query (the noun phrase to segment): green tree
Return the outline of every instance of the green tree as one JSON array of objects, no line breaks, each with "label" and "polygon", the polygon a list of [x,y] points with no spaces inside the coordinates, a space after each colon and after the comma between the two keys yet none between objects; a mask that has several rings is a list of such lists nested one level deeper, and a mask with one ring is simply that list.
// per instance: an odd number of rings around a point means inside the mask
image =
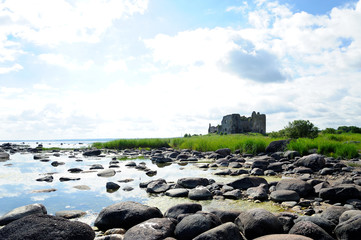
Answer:
[{"label": "green tree", "polygon": [[315,138],[318,136],[318,132],[319,132],[318,128],[314,126],[315,125],[308,120],[294,120],[293,122],[289,122],[288,127],[287,125],[284,129],[286,137],[298,139],[299,138]]}]

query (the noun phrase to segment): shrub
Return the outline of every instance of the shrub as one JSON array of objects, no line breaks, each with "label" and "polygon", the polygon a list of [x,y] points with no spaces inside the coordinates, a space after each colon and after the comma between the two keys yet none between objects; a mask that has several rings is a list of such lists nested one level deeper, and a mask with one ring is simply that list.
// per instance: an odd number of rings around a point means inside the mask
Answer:
[{"label": "shrub", "polygon": [[326,129],[322,131],[322,133],[327,134],[336,134],[337,133],[336,129],[330,128],[326,128]]},{"label": "shrub", "polygon": [[293,120],[295,121],[291,122],[284,128],[285,134],[287,137],[296,139],[299,138],[316,138],[318,135],[318,128],[314,126],[314,124],[307,120]]}]

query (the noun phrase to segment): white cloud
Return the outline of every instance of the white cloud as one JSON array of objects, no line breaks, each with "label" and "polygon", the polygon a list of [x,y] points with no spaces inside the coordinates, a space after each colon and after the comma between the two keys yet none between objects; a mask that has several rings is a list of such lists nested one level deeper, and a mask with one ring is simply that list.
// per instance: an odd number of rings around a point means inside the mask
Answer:
[{"label": "white cloud", "polygon": [[1,87],[0,89],[0,93],[2,94],[9,95],[14,94],[21,93],[25,90],[21,88],[15,88]]},{"label": "white cloud", "polygon": [[33,89],[39,90],[50,91],[57,90],[57,89],[46,84],[40,83],[35,84],[33,85]]},{"label": "white cloud", "polygon": [[83,63],[79,63],[75,60],[71,60],[70,57],[65,56],[61,54],[41,54],[38,56],[41,61],[43,61],[48,64],[62,67],[66,68],[70,70],[86,70],[90,68],[94,63],[91,59]]},{"label": "white cloud", "polygon": [[0,67],[0,74],[6,74],[14,71],[18,71],[23,69],[23,67],[19,64],[14,64],[13,66],[9,67]]},{"label": "white cloud", "polygon": [[119,60],[110,60],[105,64],[104,68],[105,72],[109,73],[113,73],[119,71],[123,71],[127,70],[127,66],[125,61],[121,59]]}]

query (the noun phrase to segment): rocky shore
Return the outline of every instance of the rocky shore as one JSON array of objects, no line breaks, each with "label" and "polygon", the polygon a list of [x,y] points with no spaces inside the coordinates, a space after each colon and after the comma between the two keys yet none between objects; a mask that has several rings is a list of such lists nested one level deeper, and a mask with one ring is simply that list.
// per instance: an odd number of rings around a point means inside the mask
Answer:
[{"label": "rocky shore", "polygon": [[[214,152],[200,152],[188,150],[178,150],[166,148],[150,150],[124,150],[120,151],[98,150],[77,150],[71,154],[76,158],[79,154],[85,158],[95,156],[113,156],[108,168],[101,165],[94,165],[89,170],[96,171],[98,177],[114,175],[120,158],[128,158],[126,166],[130,168],[136,168],[154,179],[149,181],[140,183],[139,187],[150,194],[163,195],[173,198],[188,198],[189,202],[169,207],[164,213],[157,208],[130,201],[120,202],[106,207],[98,214],[93,227],[75,220],[85,214],[80,211],[60,211],[53,216],[47,214],[46,207],[40,204],[33,204],[14,209],[0,218],[0,239],[154,239],[256,239],[260,240],[271,239],[360,239],[361,233],[361,170],[357,167],[361,159],[344,160],[327,157],[314,153],[304,156],[295,151],[284,151],[286,141],[275,141],[268,146],[265,153],[255,156],[237,152],[233,153],[228,149],[220,149]],[[137,163],[130,159],[141,156],[150,159],[154,164],[161,165],[176,163],[195,163],[197,167],[217,169],[213,174],[219,176],[236,176],[235,180],[225,183],[202,177],[180,177],[175,183],[164,179],[156,178],[157,171],[148,167],[145,163]],[[253,201],[259,203],[266,201],[273,202],[286,210],[278,213],[272,213],[260,207],[243,211],[235,209],[231,210],[214,209],[206,211],[202,209],[202,200],[224,199]],[[20,151],[33,153],[36,160],[43,161],[47,159],[40,147],[33,149],[19,145],[3,144],[0,148],[0,158],[9,159],[12,154]],[[120,186],[114,182],[108,182],[106,188],[115,192]],[[52,175],[33,180],[42,181],[53,181]],[[274,181],[266,181],[267,176],[280,177]],[[68,172],[79,172],[85,169],[70,168]],[[77,181],[77,178],[65,178],[59,181]],[[55,167],[63,163],[54,161],[50,163]],[[57,154],[57,150],[50,153]]]}]

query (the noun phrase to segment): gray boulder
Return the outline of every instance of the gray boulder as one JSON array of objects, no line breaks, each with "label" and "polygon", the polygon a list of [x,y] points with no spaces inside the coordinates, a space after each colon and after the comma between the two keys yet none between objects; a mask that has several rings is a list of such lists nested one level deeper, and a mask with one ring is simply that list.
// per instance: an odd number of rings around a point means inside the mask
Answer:
[{"label": "gray boulder", "polygon": [[127,231],[126,232],[124,236],[124,240],[132,240],[136,239],[149,240],[160,240],[173,236],[173,233],[175,229],[175,222],[168,218],[154,218],[147,220],[134,226]]},{"label": "gray boulder", "polygon": [[182,203],[184,204],[179,204],[172,207],[167,210],[164,215],[165,217],[177,219],[178,216],[182,214],[192,214],[202,210],[202,206],[200,204],[196,203]]},{"label": "gray boulder", "polygon": [[167,191],[170,187],[170,185],[163,179],[159,179],[151,182],[147,185],[146,191],[149,193],[161,193]]},{"label": "gray boulder", "polygon": [[361,210],[348,210],[344,212],[343,212],[339,218],[339,223],[341,223],[348,220],[349,219],[355,216],[360,215],[361,215]]},{"label": "gray boulder", "polygon": [[327,208],[321,213],[320,217],[321,217],[327,220],[332,222],[332,223],[336,225],[339,223],[339,218],[345,211],[350,210],[345,207],[341,206],[332,206]]},{"label": "gray boulder", "polygon": [[317,154],[310,154],[312,155],[305,156],[297,160],[294,164],[297,166],[301,166],[310,168],[314,171],[317,171],[325,167],[326,162],[323,155]]},{"label": "gray boulder", "polygon": [[272,192],[271,191],[270,198],[271,200],[275,202],[296,201],[297,203],[300,199],[300,197],[299,195],[296,191],[290,190],[277,190]]},{"label": "gray boulder", "polygon": [[4,215],[0,217],[0,226],[6,225],[7,224],[11,222],[26,216],[34,214],[47,214],[47,211],[44,205],[36,203],[34,204],[32,204],[24,206],[19,207],[14,209],[10,211]]},{"label": "gray boulder", "polygon": [[231,150],[228,148],[222,148],[224,149],[219,149],[214,152],[222,156],[223,157],[225,157],[231,154]]},{"label": "gray boulder", "polygon": [[291,190],[296,191],[299,195],[301,197],[305,197],[313,193],[313,189],[312,185],[300,179],[283,179],[279,181],[276,186],[276,190]]},{"label": "gray boulder", "polygon": [[212,213],[219,217],[222,223],[231,222],[233,223],[237,217],[241,214],[241,211],[231,210],[224,210],[214,209],[209,212]]},{"label": "gray boulder", "polygon": [[111,177],[115,175],[116,173],[114,169],[106,169],[97,173],[97,176],[102,177]]},{"label": "gray boulder", "polygon": [[83,216],[86,215],[86,212],[79,210],[65,210],[63,211],[59,211],[55,213],[55,216],[64,218],[69,219],[78,218]]},{"label": "gray boulder", "polygon": [[234,223],[228,222],[216,227],[209,230],[201,234],[194,238],[194,240],[242,240],[242,238],[238,228]]},{"label": "gray boulder", "polygon": [[255,240],[312,240],[314,239],[305,236],[293,234],[269,234],[271,235],[267,235],[257,238],[253,239]]},{"label": "gray boulder", "polygon": [[320,227],[324,230],[331,235],[333,231],[336,226],[335,224],[328,220],[318,216],[299,216],[295,221],[295,223],[302,221],[308,221],[312,222]]},{"label": "gray boulder", "polygon": [[182,188],[177,188],[175,189],[170,189],[165,192],[165,195],[171,197],[187,197],[188,195],[189,190]]},{"label": "gray boulder", "polygon": [[348,240],[356,240],[360,239],[361,233],[361,215],[356,215],[345,221],[336,226],[335,231],[334,231],[337,237],[337,239]]},{"label": "gray boulder", "polygon": [[46,240],[50,239],[65,240],[93,240],[95,236],[93,229],[87,224],[76,221],[71,221],[63,218],[47,215],[34,215],[34,214],[22,218],[7,224],[4,228],[0,229],[0,239],[5,240]]},{"label": "gray boulder", "polygon": [[248,198],[256,200],[260,200],[262,201],[268,199],[268,186],[264,184],[262,184],[257,187],[252,187],[247,189],[247,192]]},{"label": "gray boulder", "polygon": [[299,221],[293,226],[289,232],[291,234],[296,234],[305,236],[313,239],[322,240],[334,240],[327,232],[320,227],[314,223],[309,221]]},{"label": "gray boulder", "polygon": [[268,185],[267,181],[263,178],[257,177],[254,177],[244,176],[240,178],[227,184],[235,189],[245,190],[251,187],[256,187],[262,184]]},{"label": "gray boulder", "polygon": [[117,191],[120,187],[121,186],[113,182],[107,182],[106,184],[106,188],[107,192],[113,192]]},{"label": "gray boulder", "polygon": [[276,216],[264,209],[256,208],[242,213],[236,218],[235,222],[239,229],[244,234],[247,239],[251,239],[265,235],[270,234],[276,234],[283,233],[283,227],[281,223]]},{"label": "gray boulder", "polygon": [[242,197],[242,193],[239,189],[235,189],[235,190],[228,191],[223,194],[224,198],[236,200],[241,198]]},{"label": "gray boulder", "polygon": [[221,221],[220,220],[216,215],[209,213],[197,213],[185,217],[178,223],[174,232],[175,234],[176,239],[181,240],[185,240],[192,239],[204,232],[205,232],[219,225],[221,225]]},{"label": "gray boulder", "polygon": [[328,188],[324,188],[320,189],[319,193],[319,197],[325,200],[330,200],[336,202],[345,202],[350,199],[356,199],[360,197],[360,192],[355,186],[349,185],[336,185],[338,186]]},{"label": "gray boulder", "polygon": [[210,184],[208,179],[207,178],[191,177],[189,178],[184,178],[178,179],[177,184],[185,188],[190,188],[190,189],[194,188],[198,186],[206,186]]},{"label": "gray boulder", "polygon": [[83,153],[84,156],[99,156],[101,154],[101,150],[97,149],[95,150],[90,150]]},{"label": "gray boulder", "polygon": [[152,207],[147,206],[136,202],[126,201],[128,202],[122,202],[111,205],[105,208],[100,212],[95,221],[94,225],[103,231],[113,228],[120,228],[129,229],[135,225],[147,220],[151,218],[159,218],[163,217],[162,213],[158,208]]},{"label": "gray boulder", "polygon": [[285,150],[289,142],[289,140],[276,140],[278,141],[273,141],[266,147],[265,152],[267,153],[271,153],[280,152]]},{"label": "gray boulder", "polygon": [[190,189],[188,194],[188,198],[192,200],[209,200],[213,198],[213,196],[211,192],[205,187],[199,187],[191,189]]}]

